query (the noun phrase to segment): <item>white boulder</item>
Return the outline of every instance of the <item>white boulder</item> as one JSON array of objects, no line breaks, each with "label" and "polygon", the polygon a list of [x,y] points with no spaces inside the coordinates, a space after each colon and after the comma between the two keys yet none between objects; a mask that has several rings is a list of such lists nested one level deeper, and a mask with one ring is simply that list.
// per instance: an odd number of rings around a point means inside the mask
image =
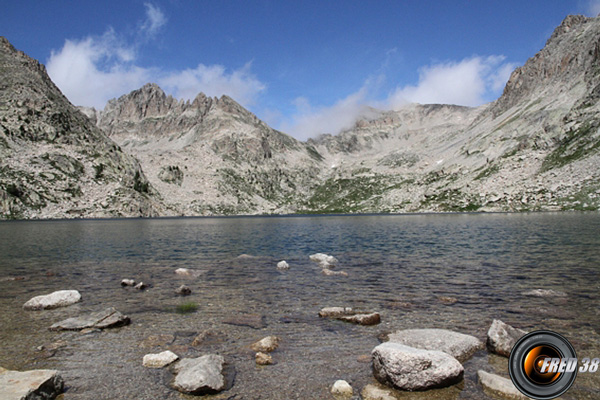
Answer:
[{"label": "white boulder", "polygon": [[78,302],[81,300],[81,294],[76,290],[61,290],[45,295],[36,296],[25,303],[22,307],[26,310],[36,310],[51,309],[68,306]]}]

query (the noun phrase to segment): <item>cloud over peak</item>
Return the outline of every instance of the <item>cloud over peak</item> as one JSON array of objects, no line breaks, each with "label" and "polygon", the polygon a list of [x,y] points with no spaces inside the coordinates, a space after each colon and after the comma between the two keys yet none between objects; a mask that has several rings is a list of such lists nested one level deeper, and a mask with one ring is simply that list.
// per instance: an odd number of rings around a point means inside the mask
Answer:
[{"label": "cloud over peak", "polygon": [[71,102],[77,105],[92,106],[102,110],[108,100],[138,88],[148,82],[156,82],[168,92],[178,98],[193,99],[200,91],[210,96],[230,95],[244,106],[251,105],[266,86],[251,73],[251,62],[237,69],[229,70],[223,66],[199,64],[195,69],[169,70],[137,65],[136,60],[140,48],[148,42],[147,38],[155,35],[167,22],[165,15],[156,5],[145,3],[146,12],[145,19],[140,23],[136,38],[128,38],[118,34],[110,28],[101,36],[90,36],[77,40],[66,40],[62,48],[57,51],[53,50],[46,64],[49,75]]}]

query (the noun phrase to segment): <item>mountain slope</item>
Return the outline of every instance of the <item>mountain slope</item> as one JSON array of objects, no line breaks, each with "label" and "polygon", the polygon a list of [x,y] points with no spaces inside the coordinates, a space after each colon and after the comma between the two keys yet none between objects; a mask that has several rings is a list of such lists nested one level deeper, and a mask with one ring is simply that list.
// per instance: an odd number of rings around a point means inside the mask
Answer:
[{"label": "mountain slope", "polygon": [[323,212],[340,211],[383,211],[400,212],[423,211],[465,211],[470,210],[509,211],[571,209],[598,209],[600,196],[599,121],[599,54],[600,20],[569,15],[555,31],[542,50],[513,73],[501,97],[495,102],[475,109],[436,105],[412,105],[396,111],[390,111],[373,120],[359,121],[354,128],[334,137],[320,138],[311,142],[337,170],[321,187],[341,187],[338,192],[317,189],[317,194],[306,206]]},{"label": "mountain slope", "polygon": [[184,215],[279,213],[295,212],[298,199],[306,197],[320,174],[320,155],[309,146],[271,128],[229,97],[213,98],[200,94],[191,102],[178,101],[167,95],[156,84],[148,84],[143,87],[108,103],[104,110],[96,115],[99,126],[127,151],[139,158],[151,182],[163,195],[165,201]]},{"label": "mountain slope", "polygon": [[4,38],[0,36],[0,219],[11,218],[48,218],[112,216],[149,216],[165,213],[160,198],[148,182],[138,162],[132,157],[126,154],[100,131],[88,118],[71,105],[49,78],[43,65],[17,50]]}]

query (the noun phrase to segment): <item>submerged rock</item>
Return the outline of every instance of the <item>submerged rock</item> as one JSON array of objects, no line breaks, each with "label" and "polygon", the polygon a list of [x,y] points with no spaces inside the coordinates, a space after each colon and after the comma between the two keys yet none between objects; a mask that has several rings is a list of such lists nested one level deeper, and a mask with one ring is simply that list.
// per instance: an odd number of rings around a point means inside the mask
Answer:
[{"label": "submerged rock", "polygon": [[518,340],[528,332],[513,327],[499,320],[494,319],[487,333],[487,348],[492,352],[507,357],[509,357],[513,347]]},{"label": "submerged rock", "polygon": [[174,389],[187,394],[202,394],[219,392],[225,389],[227,384],[224,370],[225,360],[221,355],[209,354],[198,358],[181,360],[174,368],[174,372],[177,374],[172,385]]},{"label": "submerged rock", "polygon": [[487,394],[495,395],[511,399],[528,399],[528,397],[524,396],[514,385],[511,380],[494,374],[479,370],[477,373],[478,380],[484,388],[484,392]]},{"label": "submerged rock", "polygon": [[348,276],[348,273],[344,271],[334,271],[328,268],[323,268],[321,272],[323,274],[327,276]]},{"label": "submerged rock", "polygon": [[444,329],[411,329],[398,331],[389,335],[389,341],[420,349],[441,351],[450,355],[455,358],[460,362],[466,361],[478,350],[484,348],[484,344],[476,337]]},{"label": "submerged rock", "polygon": [[353,390],[351,386],[347,381],[343,380],[337,380],[333,385],[331,391],[332,395],[334,395],[334,397],[352,397],[353,395]]},{"label": "submerged rock", "polygon": [[22,400],[53,399],[63,392],[64,384],[63,379],[56,370],[49,370],[11,371],[0,368],[0,398],[4,400]]},{"label": "submerged rock", "polygon": [[207,271],[201,270],[196,270],[185,268],[178,268],[175,270],[175,274],[182,277],[195,278],[199,277],[201,275]]},{"label": "submerged rock", "polygon": [[349,307],[326,307],[321,309],[319,313],[320,317],[332,318],[344,321],[362,325],[374,325],[380,323],[380,314],[376,312],[370,313],[359,313],[355,311]]},{"label": "submerged rock", "polygon": [[268,353],[274,351],[278,347],[280,340],[277,336],[268,336],[254,343],[250,346],[253,351]]},{"label": "submerged rock", "polygon": [[285,261],[281,261],[277,263],[277,269],[284,270],[286,270],[290,268],[288,263]]},{"label": "submerged rock", "polygon": [[372,352],[374,376],[379,382],[390,385],[396,388],[409,391],[424,390],[449,386],[462,381],[464,369],[462,365],[452,356],[444,352],[439,351],[418,349],[394,342],[386,342],[374,348]]},{"label": "submerged rock", "polygon": [[36,310],[51,309],[68,306],[78,302],[81,300],[81,294],[76,290],[61,290],[45,295],[36,296],[25,303],[22,307],[26,310]]},{"label": "submerged rock", "polygon": [[257,352],[255,355],[255,361],[257,365],[272,365],[273,361],[272,356],[263,352]]},{"label": "submerged rock", "polygon": [[181,285],[176,291],[176,293],[177,295],[186,296],[191,294],[192,293],[191,289],[187,286],[185,285]]},{"label": "submerged rock", "polygon": [[553,298],[562,297],[567,297],[567,294],[565,292],[552,290],[550,289],[535,289],[522,293],[527,296],[542,297],[555,297]]},{"label": "submerged rock", "polygon": [[321,317],[325,317],[336,318],[341,316],[354,315],[355,313],[352,308],[348,307],[324,307],[326,308],[322,308],[319,312],[319,316]]},{"label": "submerged rock", "polygon": [[111,307],[99,312],[92,313],[86,316],[70,318],[54,324],[48,329],[53,330],[80,330],[88,328],[96,328],[101,329],[117,327],[126,325],[130,323],[130,319],[116,310],[117,309]]},{"label": "submerged rock", "polygon": [[373,384],[369,384],[364,387],[361,394],[363,400],[396,400],[397,398],[393,393],[392,389],[386,388],[381,388]]},{"label": "submerged rock", "polygon": [[162,347],[170,344],[174,342],[175,338],[173,335],[167,334],[161,334],[157,335],[152,335],[146,338],[139,343],[139,347],[143,348]]},{"label": "submerged rock", "polygon": [[149,368],[162,368],[171,364],[176,361],[179,357],[174,353],[168,350],[157,354],[148,354],[143,357],[143,366]]},{"label": "submerged rock", "polygon": [[341,316],[336,318],[342,321],[349,322],[361,325],[374,325],[379,324],[381,320],[380,318],[380,314],[376,312],[372,313],[366,314],[357,314],[349,316]]},{"label": "submerged rock", "polygon": [[267,326],[264,320],[264,316],[257,314],[240,314],[235,317],[227,319],[223,322],[227,324],[239,326],[247,326],[256,329],[261,329]]}]

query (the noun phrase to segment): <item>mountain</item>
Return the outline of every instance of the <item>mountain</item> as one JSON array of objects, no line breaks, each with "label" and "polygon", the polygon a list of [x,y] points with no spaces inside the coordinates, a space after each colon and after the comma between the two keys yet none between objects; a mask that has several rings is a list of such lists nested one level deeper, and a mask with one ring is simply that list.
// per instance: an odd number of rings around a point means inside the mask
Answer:
[{"label": "mountain", "polygon": [[125,153],[84,115],[68,101],[48,77],[44,66],[16,49],[4,38],[0,36],[0,219],[135,216],[150,216],[164,214],[166,210],[159,195],[148,182],[137,160]]},{"label": "mountain", "polygon": [[179,101],[167,95],[155,84],[147,84],[141,88],[108,103],[102,112],[86,111],[96,120],[99,127],[124,149],[139,159],[153,186],[157,188],[169,205],[183,215],[290,213],[296,211],[295,204],[309,195],[321,172],[321,156],[309,145],[271,128],[229,97],[211,98],[201,93],[192,101]]},{"label": "mountain", "polygon": [[[580,209],[599,210],[600,201],[600,126],[598,100],[600,93],[600,19],[569,15],[556,29],[541,51],[512,73],[501,97],[495,102],[476,108],[468,108],[445,105],[411,105],[396,111],[382,112],[379,118],[359,121],[354,128],[335,136],[326,136],[309,141],[334,168],[331,174],[308,202],[308,207],[316,211],[380,211],[401,212],[424,211],[511,211]],[[337,191],[323,190],[337,186]]]},{"label": "mountain", "polygon": [[134,215],[208,215],[294,213],[588,210],[600,209],[600,129],[600,19],[569,15],[550,37],[542,50],[513,72],[499,100],[474,108],[451,105],[408,105],[396,110],[372,110],[349,130],[301,142],[270,127],[229,97],[212,98],[201,93],[192,101],[181,101],[167,95],[154,83],[110,101],[102,111],[85,108],[75,109],[49,80],[42,65],[13,49],[6,40],[1,41],[0,80],[0,216],[7,218]]}]

